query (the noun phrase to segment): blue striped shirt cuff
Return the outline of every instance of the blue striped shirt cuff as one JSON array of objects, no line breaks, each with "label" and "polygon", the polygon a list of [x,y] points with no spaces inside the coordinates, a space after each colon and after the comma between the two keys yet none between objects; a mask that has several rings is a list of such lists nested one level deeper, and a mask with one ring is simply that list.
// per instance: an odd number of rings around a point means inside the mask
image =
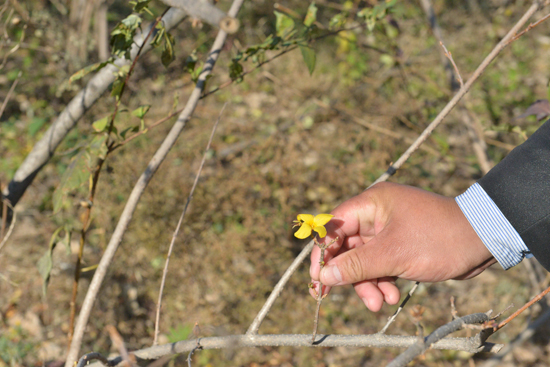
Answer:
[{"label": "blue striped shirt cuff", "polygon": [[526,255],[531,255],[529,250],[520,236],[494,202],[479,184],[475,183],[464,193],[455,199],[463,213],[481,240],[503,268],[508,269],[516,265],[523,260]]}]

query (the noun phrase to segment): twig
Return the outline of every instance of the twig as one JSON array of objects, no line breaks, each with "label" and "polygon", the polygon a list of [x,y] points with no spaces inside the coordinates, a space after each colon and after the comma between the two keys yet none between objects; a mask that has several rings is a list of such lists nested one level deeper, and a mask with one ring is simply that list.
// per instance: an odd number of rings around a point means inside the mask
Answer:
[{"label": "twig", "polygon": [[453,320],[459,318],[456,308],[455,304],[455,300],[454,296],[451,296],[450,300],[451,308],[451,312],[452,318]]},{"label": "twig", "polygon": [[538,328],[544,325],[547,325],[547,320],[550,319],[550,309],[548,309],[540,316],[534,321],[528,325],[526,329],[519,333],[513,341],[506,345],[502,349],[498,354],[492,357],[479,367],[495,367],[501,364],[502,359],[510,352],[516,347],[533,336]]},{"label": "twig", "polygon": [[461,76],[457,66],[454,60],[450,51],[449,52],[441,40],[440,44],[444,51],[444,55],[448,58],[454,68],[455,72],[455,76],[460,85],[461,89],[464,85],[463,80]]},{"label": "twig", "polygon": [[532,305],[542,299],[546,294],[550,292],[550,287],[549,287],[540,293],[532,299],[506,319],[494,326],[494,322],[487,325],[487,326],[492,327],[493,331],[494,332],[495,332],[503,327],[509,323],[509,322],[520,314]]},{"label": "twig", "polygon": [[393,315],[389,318],[387,323],[386,324],[378,333],[379,334],[385,334],[388,328],[395,320],[398,315],[403,309],[406,304],[412,296],[417,288],[419,284],[419,282],[415,282],[415,283],[407,295]]},{"label": "twig", "polygon": [[0,243],[0,252],[1,252],[11,235],[15,226],[16,220],[17,218],[16,213],[12,206],[6,198],[4,198],[3,201],[3,205],[8,207],[11,209],[12,217],[10,225],[6,234],[2,239]]},{"label": "twig", "polygon": [[[76,312],[76,300],[78,291],[78,287],[81,271],[81,264],[85,245],[86,233],[90,224],[91,213],[95,197],[95,193],[101,169],[107,157],[111,152],[115,142],[107,142],[107,151],[104,158],[98,158],[93,173],[93,177],[88,200],[89,205],[86,207],[84,215],[82,218],[82,229],[80,235],[80,244],[75,267],[72,295],[70,303],[70,312],[68,338],[68,342],[67,347],[70,349],[74,327],[74,323]],[[157,18],[151,27],[145,38],[139,47],[131,65],[126,75],[120,92],[116,100],[115,107],[109,122],[107,136],[109,137],[114,127],[114,122],[120,106],[121,101],[121,97],[125,90],[125,88],[140,56],[144,47],[155,30],[157,25],[163,16]],[[163,15],[167,13],[167,9]]]},{"label": "twig", "polygon": [[122,337],[117,330],[113,325],[107,325],[106,328],[109,334],[111,341],[113,345],[119,352],[122,358],[126,363],[127,367],[131,367],[135,366],[135,356],[129,354],[126,348]]},{"label": "twig", "polygon": [[293,261],[273,289],[270,295],[247,330],[246,335],[252,336],[257,334],[260,326],[263,321],[276,300],[279,296],[284,288],[284,287],[292,275],[309,254],[314,246],[314,242],[312,239]]},{"label": "twig", "polygon": [[[451,91],[454,92],[459,89],[464,87],[464,83],[457,66],[450,51],[444,45],[442,32],[437,20],[432,4],[430,0],[421,0],[421,4],[426,15],[431,29],[435,37],[439,42],[442,48],[442,52],[440,53],[440,57],[446,71]],[[483,129],[480,122],[471,115],[466,107],[461,105],[459,108],[462,120],[467,129],[468,134],[471,141],[474,152],[478,160],[482,173],[485,174],[492,168],[493,164],[487,153],[487,145],[483,137]]]},{"label": "twig", "polygon": [[433,131],[443,120],[469,90],[473,84],[481,75],[487,67],[502,51],[509,43],[509,41],[516,33],[541,6],[542,1],[535,1],[506,35],[493,49],[487,57],[482,62],[464,85],[436,117],[416,140],[398,160],[388,168],[388,170],[377,179],[373,184],[387,180],[391,176],[397,171],[429,136]]},{"label": "twig", "polygon": [[[292,45],[269,58],[259,63],[251,69],[243,71],[240,75],[243,77],[262,67],[264,65],[272,61],[285,54],[298,48],[298,45]],[[327,37],[343,32],[353,30],[357,28],[364,26],[362,25],[359,25],[351,27],[332,31],[316,37],[311,40],[311,43]],[[223,89],[231,85],[236,81],[233,80],[229,80],[216,87],[209,91],[204,93],[201,97],[201,99],[206,97]]]},{"label": "twig", "polygon": [[0,108],[0,118],[2,117],[3,113],[8,102],[14,90],[17,85],[19,80],[22,75],[22,71],[19,71],[16,78],[12,84]]},{"label": "twig", "polygon": [[387,367],[404,367],[417,356],[423,353],[435,343],[451,333],[461,329],[468,324],[480,324],[487,321],[490,317],[485,313],[477,313],[454,320],[447,324],[440,327],[428,336],[420,343],[416,343],[414,344],[388,364]]},{"label": "twig", "polygon": [[191,362],[192,355],[193,355],[196,350],[201,350],[202,348],[202,346],[200,344],[200,339],[197,339],[197,342],[195,348],[194,348],[189,352],[187,360],[188,366],[188,367],[192,367]]},{"label": "twig", "polygon": [[538,21],[534,23],[530,23],[528,27],[522,31],[517,34],[508,41],[508,44],[513,42],[519,38],[532,29],[539,25],[543,22],[549,18],[550,18],[550,14],[549,14],[545,16]]},{"label": "twig", "polygon": [[[418,336],[384,335],[373,334],[367,335],[325,335],[319,334],[315,344],[311,345],[311,334],[251,335],[233,335],[221,337],[200,338],[200,343],[203,350],[242,347],[288,346],[295,347],[347,347],[351,346],[358,347],[388,347],[407,348],[418,342]],[[502,349],[503,345],[491,343],[480,344],[478,336],[466,338],[444,338],[431,345],[434,349],[467,351],[471,353],[484,352],[496,353]],[[131,352],[139,359],[155,359],[165,356],[179,354],[191,351],[197,346],[196,340],[186,340],[152,347]],[[123,360],[119,356],[111,361],[119,363]]]},{"label": "twig", "polygon": [[[91,311],[103,280],[135,210],[142,193],[181,133],[187,122],[191,117],[201,96],[207,77],[211,72],[227,37],[227,33],[220,30],[212,46],[209,56],[199,77],[195,88],[192,92],[184,109],[161,145],[136,183],[127,201],[114,232],[95,272],[85,297],[75,330],[73,340],[66,360],[65,367],[71,367],[78,355],[80,346]],[[235,0],[227,14],[235,18],[241,6],[243,0]]]},{"label": "twig", "polygon": [[160,325],[160,314],[162,303],[162,297],[166,279],[168,270],[168,266],[175,242],[180,230],[182,223],[190,202],[191,201],[201,173],[216,130],[227,103],[225,103],[220,112],[214,125],[208,142],[202,158],[201,162],[191,189],[183,210],[181,214],[175,230],[172,237],[164,267],[159,293],[156,310],[155,328],[153,345],[157,345]]},{"label": "twig", "polygon": [[[315,316],[314,321],[314,325],[312,337],[312,344],[315,343],[315,338],[317,333],[319,317],[320,309],[322,301],[326,295],[323,295],[323,285],[321,281],[319,281],[319,290],[317,293],[317,304]],[[315,237],[313,242],[321,249],[319,260],[320,269],[324,269],[323,268],[325,264],[324,259],[325,252],[327,248],[335,242],[338,241],[338,237],[332,239],[328,244],[326,243],[320,244]]]},{"label": "twig", "polygon": [[116,366],[119,362],[115,360],[108,360],[107,358],[96,352],[91,352],[81,357],[75,365],[75,367],[84,367],[92,361],[94,360],[98,360],[104,365],[109,367],[114,366]]}]

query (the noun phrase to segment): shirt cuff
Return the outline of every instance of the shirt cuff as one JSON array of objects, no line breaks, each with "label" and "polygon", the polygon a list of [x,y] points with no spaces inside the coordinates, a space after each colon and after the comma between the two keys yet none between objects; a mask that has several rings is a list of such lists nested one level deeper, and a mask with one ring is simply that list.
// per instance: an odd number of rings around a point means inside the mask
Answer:
[{"label": "shirt cuff", "polygon": [[518,233],[490,197],[477,182],[464,193],[455,198],[456,201],[463,213],[483,243],[504,269],[508,269],[516,265],[523,260],[524,257],[532,257],[531,253]]}]

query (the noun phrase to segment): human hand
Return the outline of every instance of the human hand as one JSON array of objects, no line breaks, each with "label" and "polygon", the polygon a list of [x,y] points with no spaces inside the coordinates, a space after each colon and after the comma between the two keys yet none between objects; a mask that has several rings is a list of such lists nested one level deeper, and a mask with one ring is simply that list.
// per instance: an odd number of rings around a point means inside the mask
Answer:
[{"label": "human hand", "polygon": [[315,288],[310,291],[313,297],[318,290],[319,278],[325,287],[322,293],[327,293],[331,286],[353,284],[355,291],[371,311],[379,311],[384,303],[395,304],[400,300],[400,293],[395,284],[396,278],[425,282],[434,282],[452,279],[466,279],[476,276],[496,261],[472,228],[453,198],[449,198],[411,187],[392,183],[379,183],[361,194],[346,201],[331,212],[335,216],[326,226],[328,233],[322,240],[328,242],[335,237],[340,238],[325,251],[325,264],[320,275],[319,261],[320,249],[315,246],[312,253],[310,273]]}]

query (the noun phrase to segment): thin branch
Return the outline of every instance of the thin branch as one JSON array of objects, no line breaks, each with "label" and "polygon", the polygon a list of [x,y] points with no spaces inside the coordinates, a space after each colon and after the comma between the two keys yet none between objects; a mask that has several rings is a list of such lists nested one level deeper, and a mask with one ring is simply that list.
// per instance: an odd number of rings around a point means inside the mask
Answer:
[{"label": "thin branch", "polygon": [[98,360],[104,365],[109,367],[116,366],[116,365],[121,362],[116,360],[108,360],[107,358],[96,352],[92,352],[85,355],[81,357],[75,365],[75,367],[83,367],[87,366],[90,362],[94,360]]},{"label": "thin branch", "polygon": [[516,33],[541,6],[542,1],[536,0],[529,8],[521,18],[498,44],[494,48],[486,58],[482,62],[464,85],[429,125],[417,139],[397,161],[389,167],[387,171],[378,179],[372,185],[386,180],[397,171],[429,136],[433,131],[443,120],[469,90],[474,83],[481,75],[487,67],[506,47],[509,43],[509,41]]},{"label": "thin branch", "polygon": [[417,288],[419,284],[419,282],[415,282],[415,283],[407,295],[393,315],[389,318],[387,323],[386,324],[378,333],[379,334],[385,334],[385,333],[390,325],[394,322],[396,318],[403,309],[406,304],[412,296]]},{"label": "thin branch", "polygon": [[416,357],[422,354],[436,342],[443,339],[443,338],[451,333],[461,329],[468,324],[480,324],[489,320],[489,316],[485,313],[477,313],[453,320],[447,324],[440,327],[425,338],[421,339],[420,343],[416,343],[409,347],[406,351],[402,353],[387,365],[387,367],[403,367],[405,366]]},{"label": "thin branch", "polygon": [[112,343],[114,347],[118,350],[122,360],[126,362],[127,367],[131,367],[135,366],[135,357],[129,354],[125,346],[124,340],[120,334],[117,330],[113,325],[107,325],[106,328],[109,334]]},{"label": "thin branch", "polygon": [[454,68],[455,72],[455,76],[460,85],[461,89],[464,85],[464,83],[457,66],[454,60],[450,51],[449,52],[441,40],[440,44],[444,51],[444,54],[451,63]]},{"label": "thin branch", "polygon": [[[317,333],[319,317],[320,309],[322,301],[327,294],[323,295],[323,285],[321,281],[319,281],[319,290],[317,293],[317,304],[314,321],[314,325],[312,337],[312,343],[315,343],[315,338]],[[327,243],[320,244],[314,236],[314,241],[316,245],[321,249],[320,254],[319,261],[320,269],[323,269],[325,264],[324,260],[325,254],[326,249],[338,240],[338,236]]]},{"label": "thin branch", "polygon": [[[436,17],[432,4],[430,0],[421,0],[422,7],[427,16],[430,27],[435,37],[439,42],[442,48],[440,54],[441,61],[446,71],[451,91],[453,93],[458,89],[464,87],[464,83],[457,66],[450,51],[448,51],[443,42],[443,34]],[[487,145],[483,137],[483,129],[479,120],[472,116],[466,107],[462,105],[458,107],[463,122],[467,130],[468,135],[471,141],[474,152],[478,160],[482,173],[485,174],[492,168],[493,164],[487,153]]]},{"label": "thin branch", "polygon": [[[252,68],[248,70],[243,71],[240,76],[243,77],[262,67],[263,66],[268,63],[287,53],[296,49],[300,46],[297,45],[292,45],[269,58],[259,63]],[[363,25],[358,25],[351,27],[332,31],[316,37],[311,40],[311,42],[314,42],[330,36],[335,35],[342,32],[353,30],[360,27],[363,27]],[[229,80],[216,87],[209,91],[204,93],[201,97],[201,99],[206,97],[223,89],[233,84],[236,80]]]},{"label": "thin branch", "polygon": [[[12,217],[10,225],[6,234],[2,239],[0,243],[0,253],[10,237],[14,229],[17,217],[12,205],[11,205],[7,199],[3,199],[3,206],[6,206],[10,208],[12,213]],[[7,214],[6,217],[7,219]]]},{"label": "thin branch", "polygon": [[[218,349],[273,346],[310,347],[374,347],[378,348],[387,347],[407,348],[418,342],[418,336],[384,335],[373,334],[369,335],[339,335],[335,334],[325,335],[319,334],[315,344],[311,345],[311,334],[251,335],[233,335],[221,337],[200,338],[201,349]],[[473,353],[483,352],[496,353],[501,350],[504,345],[500,344],[488,343],[481,344],[478,336],[466,338],[444,338],[434,343],[431,348],[445,350],[458,350]],[[130,352],[140,359],[155,359],[165,356],[189,352],[195,348],[197,344],[196,340],[187,340],[156,346]],[[123,360],[117,356],[111,363],[118,363]]]},{"label": "thin branch", "polygon": [[[108,155],[112,152],[113,142],[107,142],[107,152],[104,158],[98,158],[93,173],[93,177],[90,191],[88,199],[88,204],[82,217],[82,227],[80,235],[80,244],[75,267],[72,295],[70,303],[70,314],[67,346],[69,349],[72,341],[76,311],[76,300],[78,292],[78,287],[81,271],[81,266],[86,238],[86,234],[90,224],[91,214],[95,197],[95,193],[102,167]],[[157,18],[149,30],[147,35],[140,46],[126,75],[119,95],[116,99],[115,107],[110,119],[107,134],[109,138],[114,127],[114,122],[120,106],[121,101],[121,97],[130,78],[133,72],[144,47],[148,42],[155,30],[162,17]]]},{"label": "thin branch", "polygon": [[22,75],[22,71],[19,71],[16,78],[12,84],[0,108],[0,118],[2,117],[3,113],[8,102],[14,90],[17,85],[19,80]]},{"label": "thin branch", "polygon": [[[90,283],[75,329],[73,340],[66,360],[65,367],[72,367],[73,363],[77,358],[82,340],[93,306],[101,285],[113,258],[136,208],[141,196],[151,179],[185,127],[187,122],[191,117],[197,105],[205,85],[207,76],[211,73],[226,40],[228,34],[220,29],[212,46],[211,51],[195,87],[188,100],[187,104],[163,142],[136,183],[127,201],[116,227]],[[241,7],[243,0],[234,0],[228,14],[234,18]]]},{"label": "thin branch", "polygon": [[526,329],[519,333],[513,341],[506,345],[502,349],[498,354],[492,357],[479,367],[496,367],[502,363],[502,359],[516,347],[533,336],[538,328],[544,325],[547,325],[548,319],[550,319],[550,309],[548,309],[534,321],[528,325]]},{"label": "thin branch", "polygon": [[160,325],[160,314],[162,303],[162,297],[169,265],[170,259],[176,239],[179,233],[183,220],[188,208],[189,204],[191,201],[201,173],[216,130],[227,103],[225,103],[220,112],[214,125],[208,142],[202,158],[201,162],[191,189],[183,210],[181,214],[172,238],[167,255],[163,272],[159,293],[156,310],[155,328],[153,345],[157,345]]},{"label": "thin branch", "polygon": [[314,245],[314,241],[312,239],[304,248],[287,269],[279,281],[276,285],[268,298],[258,313],[245,334],[250,336],[257,335],[259,328],[273,305],[281,293],[284,287],[294,272],[295,272],[311,251]]},{"label": "thin branch", "polygon": [[496,325],[489,325],[487,326],[492,327],[493,331],[494,332],[495,332],[503,327],[509,323],[509,322],[520,314],[532,305],[542,299],[542,297],[543,297],[550,292],[550,287],[549,287],[540,293],[536,296],[530,301],[528,302],[519,309],[506,319]]},{"label": "thin branch", "polygon": [[200,344],[200,339],[198,339],[195,348],[194,348],[189,352],[187,360],[188,366],[188,367],[192,367],[191,362],[192,355],[193,355],[196,350],[201,350],[203,349],[201,345]]},{"label": "thin branch", "polygon": [[520,32],[513,37],[508,41],[508,43],[512,43],[513,42],[519,38],[532,29],[539,25],[543,22],[549,18],[550,18],[550,14],[549,14],[545,16],[538,21],[534,23],[530,23],[528,27],[524,30]]}]

